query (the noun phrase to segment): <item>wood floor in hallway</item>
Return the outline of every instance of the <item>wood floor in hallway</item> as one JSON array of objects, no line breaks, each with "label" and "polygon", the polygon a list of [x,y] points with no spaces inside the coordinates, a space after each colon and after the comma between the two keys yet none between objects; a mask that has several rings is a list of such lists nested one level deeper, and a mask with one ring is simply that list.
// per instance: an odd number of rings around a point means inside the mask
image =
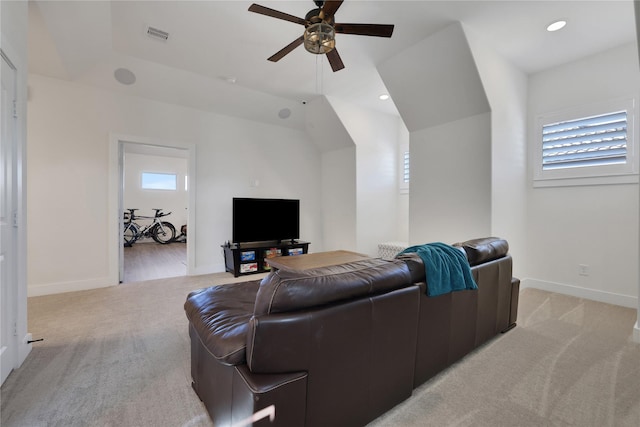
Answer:
[{"label": "wood floor in hallway", "polygon": [[187,272],[186,242],[176,242],[164,245],[159,244],[155,242],[145,243],[138,242],[129,247],[124,247],[124,278],[123,283],[129,283],[162,278],[185,276]]}]

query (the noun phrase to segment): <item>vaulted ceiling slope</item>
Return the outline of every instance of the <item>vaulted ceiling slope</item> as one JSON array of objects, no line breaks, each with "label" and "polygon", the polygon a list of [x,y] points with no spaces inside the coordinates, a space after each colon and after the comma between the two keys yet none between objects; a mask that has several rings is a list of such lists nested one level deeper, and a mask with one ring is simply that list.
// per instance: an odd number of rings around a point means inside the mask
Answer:
[{"label": "vaulted ceiling slope", "polygon": [[[636,40],[633,0],[507,1],[407,1],[345,0],[338,12],[340,22],[395,24],[391,39],[337,34],[336,43],[346,68],[333,74],[324,56],[315,56],[299,47],[276,64],[265,59],[302,34],[300,25],[248,12],[251,1],[32,1],[29,8],[29,70],[33,73],[77,82],[132,95],[304,130],[304,100],[309,101],[321,95],[343,98],[354,104],[398,115],[394,102],[380,102],[377,96],[386,89],[377,71],[378,65],[455,22],[460,22],[494,46],[496,51],[527,73],[533,73]],[[256,1],[260,4],[301,18],[316,5],[310,0],[284,1]],[[135,74],[136,82],[128,87],[115,81],[114,70],[125,67]],[[544,30],[550,22],[560,18],[568,20],[567,28],[555,34]],[[153,40],[145,31],[150,26],[170,33],[166,41]],[[277,115],[284,108],[292,112],[285,120]]]},{"label": "vaulted ceiling slope", "polygon": [[[411,132],[483,113],[489,112],[490,108],[483,85],[462,27],[459,23],[455,23],[407,49],[383,63],[378,67],[384,82],[393,96],[396,105],[407,128]],[[430,58],[439,58],[436,62]]]}]

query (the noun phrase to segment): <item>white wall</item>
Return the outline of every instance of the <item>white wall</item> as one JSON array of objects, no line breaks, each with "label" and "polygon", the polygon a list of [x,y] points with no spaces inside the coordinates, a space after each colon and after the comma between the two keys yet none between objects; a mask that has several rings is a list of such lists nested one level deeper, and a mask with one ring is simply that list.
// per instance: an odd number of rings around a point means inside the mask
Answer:
[{"label": "white wall", "polygon": [[352,138],[349,134],[327,98],[321,95],[305,105],[305,127],[310,138],[315,144],[321,154],[321,192],[322,242],[312,242],[309,248],[309,252],[317,252],[323,250],[350,250],[355,251],[357,247],[356,228],[357,221],[356,214],[356,202],[357,198],[356,181],[356,149]]},{"label": "white wall", "polygon": [[455,22],[410,47],[399,52],[379,65],[378,70],[408,130],[412,132],[484,113],[489,110],[487,99],[464,30],[459,22]]},{"label": "white wall", "polygon": [[[356,184],[356,146],[324,152],[321,159],[322,170],[322,213],[324,250],[357,250],[356,223],[357,225],[356,210],[357,193]],[[309,252],[318,252],[314,244],[309,248]]]},{"label": "white wall", "polygon": [[491,235],[492,197],[491,119],[489,103],[465,33],[460,23],[456,22],[405,50],[379,65],[378,69],[410,133],[410,180],[408,243],[415,244],[437,241],[448,243]]},{"label": "white wall", "polygon": [[409,218],[410,227],[409,244],[417,244],[439,241],[449,244],[474,238],[490,236],[491,230],[491,117],[489,112],[411,133],[410,147],[411,151],[411,180]]},{"label": "white wall", "polygon": [[377,256],[379,243],[398,240],[398,205],[399,197],[398,164],[398,150],[401,122],[398,117],[355,106],[336,98],[330,98],[330,102],[356,146],[355,172],[356,176],[356,228],[357,252]]},{"label": "white wall", "polygon": [[[183,158],[151,155],[147,154],[125,153],[124,170],[124,209],[137,208],[136,215],[153,216],[154,212],[152,209],[159,208],[165,213],[172,213],[167,216],[162,219],[171,223],[175,226],[178,235],[182,225],[187,224],[188,193],[185,189],[185,178],[187,174],[187,159]],[[141,182],[141,174],[144,172],[176,174],[177,180],[177,187],[176,191],[142,189]],[[148,224],[152,221],[140,220],[139,224]]]},{"label": "white wall", "polygon": [[492,44],[481,39],[480,35],[464,27],[491,109],[491,235],[504,238],[509,242],[510,252],[514,260],[513,272],[516,277],[526,277],[528,257],[526,252],[527,244],[526,240],[527,230],[526,218],[527,208],[527,155],[527,90],[528,80],[527,75],[494,51]]},{"label": "white wall", "polygon": [[258,197],[299,198],[301,202],[301,238],[310,241],[316,251],[321,250],[320,157],[316,147],[303,132],[262,124],[168,104],[131,97],[37,75],[30,75],[29,130],[28,156],[30,167],[29,173],[28,254],[29,293],[33,295],[112,285],[117,274],[109,264],[117,248],[109,248],[109,231],[105,225],[110,223],[108,210],[109,176],[115,173],[109,159],[109,135],[113,133],[192,145],[196,153],[195,192],[196,222],[190,225],[195,243],[194,274],[224,271],[224,262],[220,245],[231,237],[231,202],[233,197]]},{"label": "white wall", "polygon": [[[640,90],[640,74],[638,70],[637,48],[635,43],[529,76],[529,160],[527,204],[527,235],[530,278],[524,284],[637,308],[638,288],[638,245],[639,190],[637,184],[541,188],[532,188],[531,155],[536,136],[535,121],[537,116],[562,109],[623,97],[634,97],[638,106]],[[579,276],[578,264],[589,265],[589,276]]]}]

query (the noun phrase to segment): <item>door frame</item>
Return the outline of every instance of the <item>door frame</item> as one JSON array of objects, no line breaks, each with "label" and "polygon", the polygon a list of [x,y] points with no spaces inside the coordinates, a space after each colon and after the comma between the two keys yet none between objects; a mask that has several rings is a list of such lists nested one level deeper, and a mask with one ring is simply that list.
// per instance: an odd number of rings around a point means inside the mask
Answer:
[{"label": "door frame", "polygon": [[114,284],[120,284],[123,278],[124,258],[124,250],[122,242],[123,224],[122,220],[124,209],[123,203],[124,189],[124,157],[126,144],[137,144],[153,147],[187,150],[188,199],[188,211],[187,222],[188,226],[187,251],[187,275],[194,275],[195,267],[196,227],[195,222],[196,188],[196,145],[172,141],[166,141],[156,138],[110,134],[109,139],[109,217],[109,273],[110,281]]},{"label": "door frame", "polygon": [[[24,63],[17,51],[13,48],[7,39],[3,38],[0,48],[0,61],[6,62],[14,75],[15,89],[13,96],[16,102],[15,109],[13,134],[11,144],[11,154],[12,180],[10,189],[12,202],[10,212],[13,238],[11,252],[12,257],[5,257],[3,264],[11,264],[11,280],[7,303],[11,305],[9,324],[11,335],[8,340],[11,347],[5,350],[11,358],[7,358],[13,369],[20,367],[30,352],[32,347],[29,342],[30,336],[27,332],[27,280],[26,257],[26,123],[27,81]],[[6,322],[5,310],[1,309],[2,313],[0,323]]]},{"label": "door frame", "polygon": [[[2,160],[3,177],[0,177],[0,184],[3,188],[0,193],[4,195],[0,201],[3,205],[4,215],[3,230],[0,230],[0,285],[0,324],[2,341],[0,339],[0,385],[6,379],[17,363],[17,315],[16,311],[17,303],[16,257],[17,237],[17,147],[18,143],[17,138],[17,106],[17,69],[4,51],[0,49],[0,59],[5,73],[0,72],[3,82],[8,76],[7,100],[3,96],[0,106],[1,121],[6,118],[8,126],[3,130],[3,134],[8,130],[8,138],[0,141],[0,152]],[[5,101],[15,104],[7,110],[5,106]]]}]

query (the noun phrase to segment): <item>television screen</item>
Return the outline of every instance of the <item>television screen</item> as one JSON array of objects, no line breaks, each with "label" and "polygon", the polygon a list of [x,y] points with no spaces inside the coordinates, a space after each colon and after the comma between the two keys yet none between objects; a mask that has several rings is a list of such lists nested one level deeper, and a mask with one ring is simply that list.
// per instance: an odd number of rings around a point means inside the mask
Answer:
[{"label": "television screen", "polygon": [[233,226],[232,237],[234,243],[247,242],[270,241],[279,241],[295,239],[299,239],[299,200],[289,199],[233,198]]}]

